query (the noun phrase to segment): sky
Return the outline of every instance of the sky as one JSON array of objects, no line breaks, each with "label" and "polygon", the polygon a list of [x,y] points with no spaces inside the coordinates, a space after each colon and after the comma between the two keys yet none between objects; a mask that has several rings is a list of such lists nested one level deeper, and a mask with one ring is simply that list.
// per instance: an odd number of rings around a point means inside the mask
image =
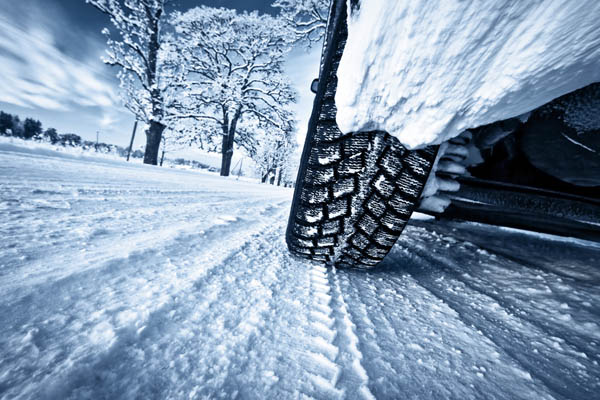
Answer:
[{"label": "sky", "polygon": [[[88,140],[95,140],[98,133],[101,141],[125,146],[129,144],[134,118],[121,104],[116,76],[117,70],[101,63],[106,47],[105,37],[100,33],[103,27],[111,28],[109,18],[81,0],[0,0],[0,110],[18,115],[22,118],[32,117],[40,120],[45,128],[54,127],[61,133],[76,133]],[[294,107],[297,114],[300,146],[308,123],[313,96],[309,89],[310,83],[318,74],[319,49],[317,45],[309,51],[298,48],[291,52],[286,63],[286,70],[299,94],[299,101]],[[275,14],[277,10],[269,6],[273,0],[172,0],[169,11],[175,9],[183,11],[199,5],[204,5]],[[138,131],[135,144],[136,148],[144,144],[144,135]]]}]

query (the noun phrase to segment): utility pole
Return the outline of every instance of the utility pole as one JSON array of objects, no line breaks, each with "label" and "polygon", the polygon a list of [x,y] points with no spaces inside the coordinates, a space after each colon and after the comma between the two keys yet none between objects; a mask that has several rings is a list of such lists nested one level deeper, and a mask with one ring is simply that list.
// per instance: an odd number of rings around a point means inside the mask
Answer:
[{"label": "utility pole", "polygon": [[161,144],[160,149],[162,150],[162,154],[160,160],[159,166],[163,167],[163,163],[166,151],[166,135],[165,137],[166,132],[163,132],[163,134],[161,140]]},{"label": "utility pole", "polygon": [[240,166],[238,172],[237,180],[239,180],[240,177],[242,173],[243,160],[243,156],[240,161]]},{"label": "utility pole", "polygon": [[165,155],[164,144],[163,146],[162,153],[159,166],[163,167],[163,163]]},{"label": "utility pole", "polygon": [[[231,174],[233,175],[235,172],[235,168],[237,167],[241,160],[240,158],[240,161],[239,161],[235,164],[233,168],[231,168]],[[239,179],[239,174],[238,177]]]},{"label": "utility pole", "polygon": [[129,161],[131,152],[134,141],[138,121],[136,120],[134,124],[133,130],[127,156],[127,161]]},{"label": "utility pole", "polygon": [[95,149],[96,153],[98,151],[99,137],[99,132],[97,129],[96,136],[96,142]]}]

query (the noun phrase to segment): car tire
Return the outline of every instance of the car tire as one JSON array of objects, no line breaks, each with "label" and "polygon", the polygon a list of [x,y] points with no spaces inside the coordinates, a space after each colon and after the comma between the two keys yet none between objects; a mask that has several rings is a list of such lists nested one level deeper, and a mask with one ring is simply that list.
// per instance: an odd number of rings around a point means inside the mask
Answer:
[{"label": "car tire", "polygon": [[293,254],[306,259],[339,267],[370,268],[378,264],[392,248],[419,202],[421,192],[426,182],[437,153],[437,145],[414,151],[408,150],[394,137],[379,131],[344,134],[339,130],[336,121],[335,95],[337,87],[337,70],[347,38],[346,1],[333,1],[326,36],[318,87],[298,174],[286,236],[288,247]]}]

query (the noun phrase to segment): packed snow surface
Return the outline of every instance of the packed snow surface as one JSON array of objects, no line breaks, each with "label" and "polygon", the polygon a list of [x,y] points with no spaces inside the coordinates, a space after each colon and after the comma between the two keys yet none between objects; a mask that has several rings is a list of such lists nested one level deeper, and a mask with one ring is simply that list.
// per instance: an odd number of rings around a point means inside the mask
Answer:
[{"label": "packed snow surface", "polygon": [[443,141],[456,136],[466,129],[517,116],[538,107],[559,96],[600,80],[600,2],[596,0],[477,1],[437,0],[407,1],[371,0],[361,2],[360,10],[349,17],[348,40],[339,67],[336,100],[338,125],[344,133],[377,129],[386,131],[395,136],[407,147],[415,148]]},{"label": "packed snow surface", "polygon": [[474,399],[593,399],[600,393],[600,245],[479,225],[413,220],[380,269],[367,272],[328,269],[290,258],[283,239],[292,190],[187,171],[128,164],[118,161],[67,158],[61,154],[21,152],[14,146],[0,149],[0,399],[89,399],[304,398],[327,399],[357,398]]}]

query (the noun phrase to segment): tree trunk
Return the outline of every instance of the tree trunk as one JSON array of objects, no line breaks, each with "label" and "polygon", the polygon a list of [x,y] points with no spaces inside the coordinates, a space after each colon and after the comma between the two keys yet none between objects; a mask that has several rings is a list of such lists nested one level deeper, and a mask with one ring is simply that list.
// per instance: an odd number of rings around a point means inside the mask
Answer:
[{"label": "tree trunk", "polygon": [[282,174],[281,167],[278,171],[277,186],[281,186]]},{"label": "tree trunk", "polygon": [[269,173],[269,171],[268,171],[262,176],[261,181],[261,183],[266,183]]},{"label": "tree trunk", "polygon": [[223,176],[229,176],[230,172],[232,158],[233,152],[233,134],[229,133],[228,135],[223,135],[222,152],[222,159],[220,175]]},{"label": "tree trunk", "polygon": [[161,168],[163,165],[165,153],[165,150],[163,148],[161,155],[160,164]]},{"label": "tree trunk", "polygon": [[[223,126],[223,131],[224,131],[222,147],[222,161],[220,175],[223,176],[229,176],[234,148],[234,141],[237,124],[239,118],[241,113],[241,109],[237,109],[231,121],[231,124],[227,127],[225,123]],[[226,116],[226,112],[224,110],[224,116]],[[227,122],[226,117],[223,121]]]},{"label": "tree trunk", "polygon": [[159,23],[164,9],[159,8],[153,16],[150,10],[146,5],[145,10],[149,20],[150,34],[148,45],[148,51],[146,71],[147,75],[147,87],[151,88],[150,93],[153,120],[151,121],[146,133],[146,145],[144,159],[145,164],[157,165],[158,154],[162,136],[165,125],[156,121],[159,121],[163,114],[163,103],[162,94],[157,84],[157,77],[158,55],[160,47],[159,31]]},{"label": "tree trunk", "polygon": [[159,147],[161,142],[162,134],[166,126],[156,121],[151,121],[150,125],[146,132],[146,145],[144,159],[145,164],[157,165]]}]

